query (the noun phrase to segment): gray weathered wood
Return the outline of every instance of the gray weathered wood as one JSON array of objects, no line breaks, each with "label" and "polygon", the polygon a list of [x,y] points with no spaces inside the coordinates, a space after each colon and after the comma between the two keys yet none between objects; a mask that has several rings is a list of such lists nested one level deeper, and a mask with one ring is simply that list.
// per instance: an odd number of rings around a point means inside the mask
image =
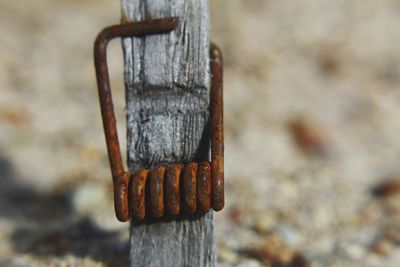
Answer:
[{"label": "gray weathered wood", "polygon": [[[208,0],[122,0],[123,20],[137,21],[151,18],[178,17],[180,21],[178,29],[169,34],[152,36],[141,38],[128,38],[123,41],[125,56],[125,73],[128,131],[128,165],[132,172],[142,167],[148,168],[161,164],[209,159],[209,141],[207,131],[209,116],[208,112],[210,79],[209,66],[209,13]],[[131,225],[131,266],[215,266],[215,245],[213,213],[209,212],[205,215],[194,217],[186,220],[163,222],[145,225]]]}]

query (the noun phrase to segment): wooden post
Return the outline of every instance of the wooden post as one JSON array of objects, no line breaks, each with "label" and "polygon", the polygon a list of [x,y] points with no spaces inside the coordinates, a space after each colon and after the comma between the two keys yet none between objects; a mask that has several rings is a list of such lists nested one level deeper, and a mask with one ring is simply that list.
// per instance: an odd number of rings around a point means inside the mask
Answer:
[{"label": "wooden post", "polygon": [[[123,40],[125,59],[125,76],[127,109],[128,167],[132,172],[141,168],[149,168],[162,164],[166,165],[170,163],[209,160],[209,140],[208,136],[210,75],[209,60],[209,11],[208,0],[122,0],[122,21],[139,21],[152,18],[179,17],[179,27],[169,34],[149,36],[142,38],[127,38]],[[167,221],[144,224],[131,224],[131,266],[216,266],[213,212],[211,211],[204,215],[198,215],[178,221]]]}]

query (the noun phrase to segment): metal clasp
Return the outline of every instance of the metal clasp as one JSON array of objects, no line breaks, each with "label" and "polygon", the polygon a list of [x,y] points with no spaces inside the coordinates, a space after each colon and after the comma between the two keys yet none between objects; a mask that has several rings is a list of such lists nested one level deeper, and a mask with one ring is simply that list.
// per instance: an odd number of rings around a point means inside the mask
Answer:
[{"label": "metal clasp", "polygon": [[[144,196],[141,196],[139,203],[129,203],[129,191],[135,191],[135,188],[130,189],[130,184],[144,187],[144,184],[130,182],[132,174],[124,169],[121,154],[112,99],[111,89],[107,63],[107,46],[110,40],[120,37],[141,37],[147,35],[164,34],[176,29],[178,22],[178,18],[164,18],[138,22],[121,24],[108,27],[99,33],[96,39],[94,47],[94,57],[100,104],[104,130],[111,169],[114,189],[114,202],[116,217],[121,221],[128,221],[132,212],[136,219],[143,219],[145,213]],[[212,78],[211,103],[211,183],[211,201],[214,210],[221,210],[224,205],[224,183],[223,128],[222,72],[222,60],[221,53],[215,45],[211,44],[210,50]],[[157,205],[157,214],[163,214],[163,202],[162,209]],[[155,196],[156,201],[163,201],[163,196]],[[134,195],[131,199],[138,199]],[[131,206],[132,211],[129,210]]]}]

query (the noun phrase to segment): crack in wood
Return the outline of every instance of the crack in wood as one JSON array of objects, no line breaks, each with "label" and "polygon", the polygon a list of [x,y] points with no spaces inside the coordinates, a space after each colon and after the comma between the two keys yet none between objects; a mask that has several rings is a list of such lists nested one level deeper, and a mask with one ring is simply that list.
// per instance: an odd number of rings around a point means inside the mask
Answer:
[{"label": "crack in wood", "polygon": [[[124,20],[136,21],[151,18],[179,17],[180,23],[177,30],[169,34],[143,37],[144,38],[124,38],[123,43],[125,58],[125,80],[126,88],[128,139],[128,165],[131,172],[141,168],[148,168],[157,165],[181,162],[209,160],[209,97],[210,79],[209,56],[209,13],[208,0],[122,0],[122,11]],[[182,220],[136,225],[131,226],[131,266],[216,266],[213,211],[206,214],[197,214]]]}]

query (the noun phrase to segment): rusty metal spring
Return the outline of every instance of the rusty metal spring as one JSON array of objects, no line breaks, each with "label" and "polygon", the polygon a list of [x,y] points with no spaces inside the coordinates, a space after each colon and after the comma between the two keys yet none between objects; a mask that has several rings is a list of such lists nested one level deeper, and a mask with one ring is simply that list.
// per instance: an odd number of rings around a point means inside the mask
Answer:
[{"label": "rusty metal spring", "polygon": [[[131,217],[135,220],[142,220],[148,217],[157,219],[167,215],[175,216],[183,213],[187,214],[191,214],[197,211],[207,212],[212,205],[214,210],[221,210],[220,203],[214,200],[220,196],[212,195],[211,174],[211,166],[210,162],[206,161],[201,163],[191,162],[185,165],[175,164],[168,167],[157,167],[150,170],[142,169],[134,173],[131,177],[129,188],[129,202],[131,206]],[[217,193],[216,189],[213,193]]]},{"label": "rusty metal spring", "polygon": [[112,38],[139,36],[168,33],[176,28],[178,24],[178,18],[165,18],[139,22],[122,24],[109,27],[103,30],[96,38],[94,52],[95,64],[101,110],[110,164],[112,172],[114,188],[114,205],[117,218],[121,221],[126,221],[131,218],[138,221],[150,218],[158,219],[164,216],[176,216],[182,214],[191,214],[197,211],[207,212],[211,207],[216,211],[223,209],[224,205],[224,145],[223,125],[222,56],[220,51],[216,45],[211,44],[210,51],[212,80],[210,100],[211,128],[211,162],[207,161],[199,163],[191,162],[184,165],[180,164],[173,164],[167,167],[163,166],[156,167],[150,170],[144,169],[131,173],[124,170],[116,127],[116,121],[113,106],[106,56],[107,44]]}]

